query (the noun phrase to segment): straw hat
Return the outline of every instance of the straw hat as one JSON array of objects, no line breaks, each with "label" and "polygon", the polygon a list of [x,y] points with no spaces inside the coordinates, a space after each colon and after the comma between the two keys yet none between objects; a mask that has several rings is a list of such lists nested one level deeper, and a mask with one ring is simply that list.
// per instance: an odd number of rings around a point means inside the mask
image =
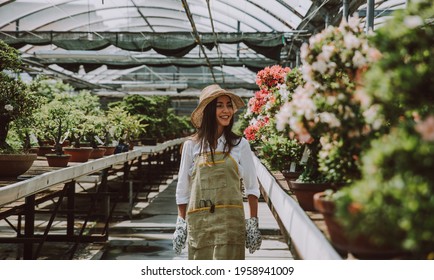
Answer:
[{"label": "straw hat", "polygon": [[201,123],[203,116],[203,111],[208,104],[218,97],[226,95],[230,97],[232,101],[234,107],[234,111],[246,105],[240,97],[233,93],[221,88],[218,84],[214,84],[208,86],[203,89],[200,95],[199,103],[196,109],[192,112],[191,117],[191,121],[193,125],[197,128],[201,127]]}]

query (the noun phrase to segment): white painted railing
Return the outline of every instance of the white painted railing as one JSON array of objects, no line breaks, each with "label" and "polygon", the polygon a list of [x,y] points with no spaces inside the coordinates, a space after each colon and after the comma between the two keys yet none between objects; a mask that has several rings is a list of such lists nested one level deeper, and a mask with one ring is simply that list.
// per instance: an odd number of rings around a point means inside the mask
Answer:
[{"label": "white painted railing", "polygon": [[0,187],[0,207],[15,201],[40,192],[58,184],[65,183],[76,179],[80,177],[94,173],[110,167],[117,164],[122,164],[133,160],[149,153],[156,153],[164,151],[166,148],[180,144],[186,139],[181,138],[179,139],[172,140],[153,146],[139,146],[130,151],[109,156],[64,168],[41,174],[29,179],[11,184],[6,186]]},{"label": "white painted railing", "polygon": [[256,156],[254,156],[255,164],[260,183],[267,196],[270,200],[273,207],[280,219],[286,231],[290,237],[298,253],[302,259],[317,260],[323,259],[330,260],[337,260],[342,259],[338,253],[334,249],[324,235],[312,221],[298,203],[281,188],[273,176],[260,161]]}]

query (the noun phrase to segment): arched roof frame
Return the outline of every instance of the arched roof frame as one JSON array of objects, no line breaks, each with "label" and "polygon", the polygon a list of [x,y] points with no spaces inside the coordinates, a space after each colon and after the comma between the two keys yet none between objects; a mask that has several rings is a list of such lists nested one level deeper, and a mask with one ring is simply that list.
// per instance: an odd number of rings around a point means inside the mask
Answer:
[{"label": "arched roof frame", "polygon": [[[82,5],[69,5],[78,0],[66,0],[51,4],[39,4],[29,8],[25,12],[21,11],[19,6],[15,7],[14,13],[8,13],[0,17],[0,29],[16,21],[25,19],[34,15],[38,16],[42,12],[57,9],[63,10],[64,7],[68,7],[67,15],[63,15],[59,12],[54,14],[61,17],[44,24],[48,24],[81,14],[87,14],[98,11],[123,8],[136,9],[157,8],[161,10],[174,10],[183,13],[181,4],[179,10],[173,9],[173,1],[169,0],[147,1],[142,5],[138,5],[134,6],[120,3],[109,6],[106,0],[107,6],[103,5],[88,6]],[[289,24],[278,15],[269,11],[253,1],[244,2],[236,1],[228,1],[220,0],[212,3],[213,7],[213,18],[215,22],[220,22],[219,17],[224,17],[229,13],[234,18],[239,19],[241,23],[253,29],[260,31],[268,31],[263,29],[265,25],[270,31],[279,30],[284,25],[288,28],[296,29],[296,26]],[[199,19],[203,17],[209,20],[206,16],[202,16],[204,10],[203,3],[192,1],[190,5],[193,16]],[[297,16],[285,6],[276,2],[280,5],[278,10],[285,9],[292,15]],[[38,26],[33,25],[29,30],[37,30],[45,25]],[[15,4],[10,2],[9,6]],[[73,11],[72,8],[78,9]],[[249,5],[248,7],[243,5]],[[252,11],[250,14],[248,11]]]},{"label": "arched roof frame", "polygon": [[[187,0],[197,30],[192,30],[181,0],[32,0],[0,1],[0,31],[19,37],[24,34],[35,36],[51,30],[65,32],[76,31],[85,32],[115,32],[122,34],[134,31],[140,37],[140,32],[153,33],[159,36],[164,32],[183,32],[189,34],[203,34],[213,32],[207,5],[209,3],[216,33],[230,32],[240,32],[244,34],[250,32],[267,32],[279,34],[288,45],[281,49],[280,62],[294,63],[295,50],[308,35],[318,32],[324,27],[326,20],[330,15],[329,23],[335,25],[341,16],[341,11],[342,0],[212,0]],[[245,48],[244,43],[230,44],[219,42],[224,57],[231,59],[238,57],[242,59],[248,57],[259,58],[264,57],[256,51],[248,50],[240,55],[239,50]],[[28,46],[35,46],[34,50],[42,49],[52,49],[65,45],[60,44],[42,45],[34,44],[31,37],[26,43],[31,44],[20,49],[30,55],[33,49]],[[140,50],[128,51],[110,45],[106,51],[121,55],[140,55]],[[188,58],[202,58],[198,45],[188,53]],[[351,0],[349,10],[354,11],[367,0]],[[225,66],[223,67],[234,73],[245,74],[247,70],[240,67]],[[151,50],[143,54],[143,58],[159,57],[161,54]],[[101,67],[95,74],[104,72],[111,73],[115,76],[131,71],[120,71],[116,72],[109,69],[103,72]],[[215,68],[215,57],[220,56],[215,49],[205,51],[214,61]],[[75,37],[64,36],[73,42]],[[121,22],[122,18],[127,18],[128,22]],[[82,77],[86,79],[86,73],[81,72]],[[282,59],[287,51],[287,59]],[[98,51],[103,55],[104,49]],[[80,58],[76,61],[80,66]],[[14,31],[24,31],[19,34]],[[125,13],[123,17],[119,12]],[[86,71],[93,68],[89,66]],[[86,40],[86,34],[82,37]],[[104,38],[110,38],[109,34]],[[206,66],[203,72],[207,72]]]}]

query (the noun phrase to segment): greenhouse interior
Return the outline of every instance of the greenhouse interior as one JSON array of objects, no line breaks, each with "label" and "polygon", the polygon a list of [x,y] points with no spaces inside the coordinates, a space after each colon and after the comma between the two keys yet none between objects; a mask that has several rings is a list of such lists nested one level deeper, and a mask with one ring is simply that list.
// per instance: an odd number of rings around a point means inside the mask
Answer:
[{"label": "greenhouse interior", "polygon": [[[203,254],[213,246],[199,247],[201,234],[216,225],[206,219],[229,219],[243,217],[240,231],[211,232],[215,248],[241,246],[239,259],[254,260],[433,260],[434,252],[434,171],[434,6],[430,0],[25,0],[0,0],[0,260],[180,260],[209,258]],[[216,167],[220,161],[238,172],[225,171],[222,179],[236,183],[237,205],[228,205],[199,196],[204,189],[221,183],[209,179],[204,183],[201,173]],[[222,134],[227,139],[239,139],[237,143],[226,142],[219,151]],[[187,188],[189,202],[182,202],[182,186]],[[232,259],[233,255],[219,255],[214,251],[213,259]],[[222,195],[217,187],[210,195],[218,201]],[[197,222],[198,211],[205,222]]]}]

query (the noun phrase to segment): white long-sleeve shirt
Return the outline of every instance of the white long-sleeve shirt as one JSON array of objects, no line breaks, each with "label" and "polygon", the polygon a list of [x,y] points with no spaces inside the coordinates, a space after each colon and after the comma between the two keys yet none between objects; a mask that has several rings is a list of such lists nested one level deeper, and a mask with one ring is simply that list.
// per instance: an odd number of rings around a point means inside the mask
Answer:
[{"label": "white long-sleeve shirt", "polygon": [[[194,166],[194,160],[200,151],[200,144],[193,141],[190,139],[185,141],[183,145],[176,192],[176,204],[186,204],[189,202],[191,187],[191,177]],[[246,195],[253,195],[259,197],[260,196],[259,185],[251,151],[248,141],[244,138],[242,138],[240,143],[236,146],[232,148],[230,155],[234,158],[238,165],[238,171],[240,176],[243,180]],[[225,137],[221,136],[218,140],[216,151],[222,152],[225,144]]]}]

